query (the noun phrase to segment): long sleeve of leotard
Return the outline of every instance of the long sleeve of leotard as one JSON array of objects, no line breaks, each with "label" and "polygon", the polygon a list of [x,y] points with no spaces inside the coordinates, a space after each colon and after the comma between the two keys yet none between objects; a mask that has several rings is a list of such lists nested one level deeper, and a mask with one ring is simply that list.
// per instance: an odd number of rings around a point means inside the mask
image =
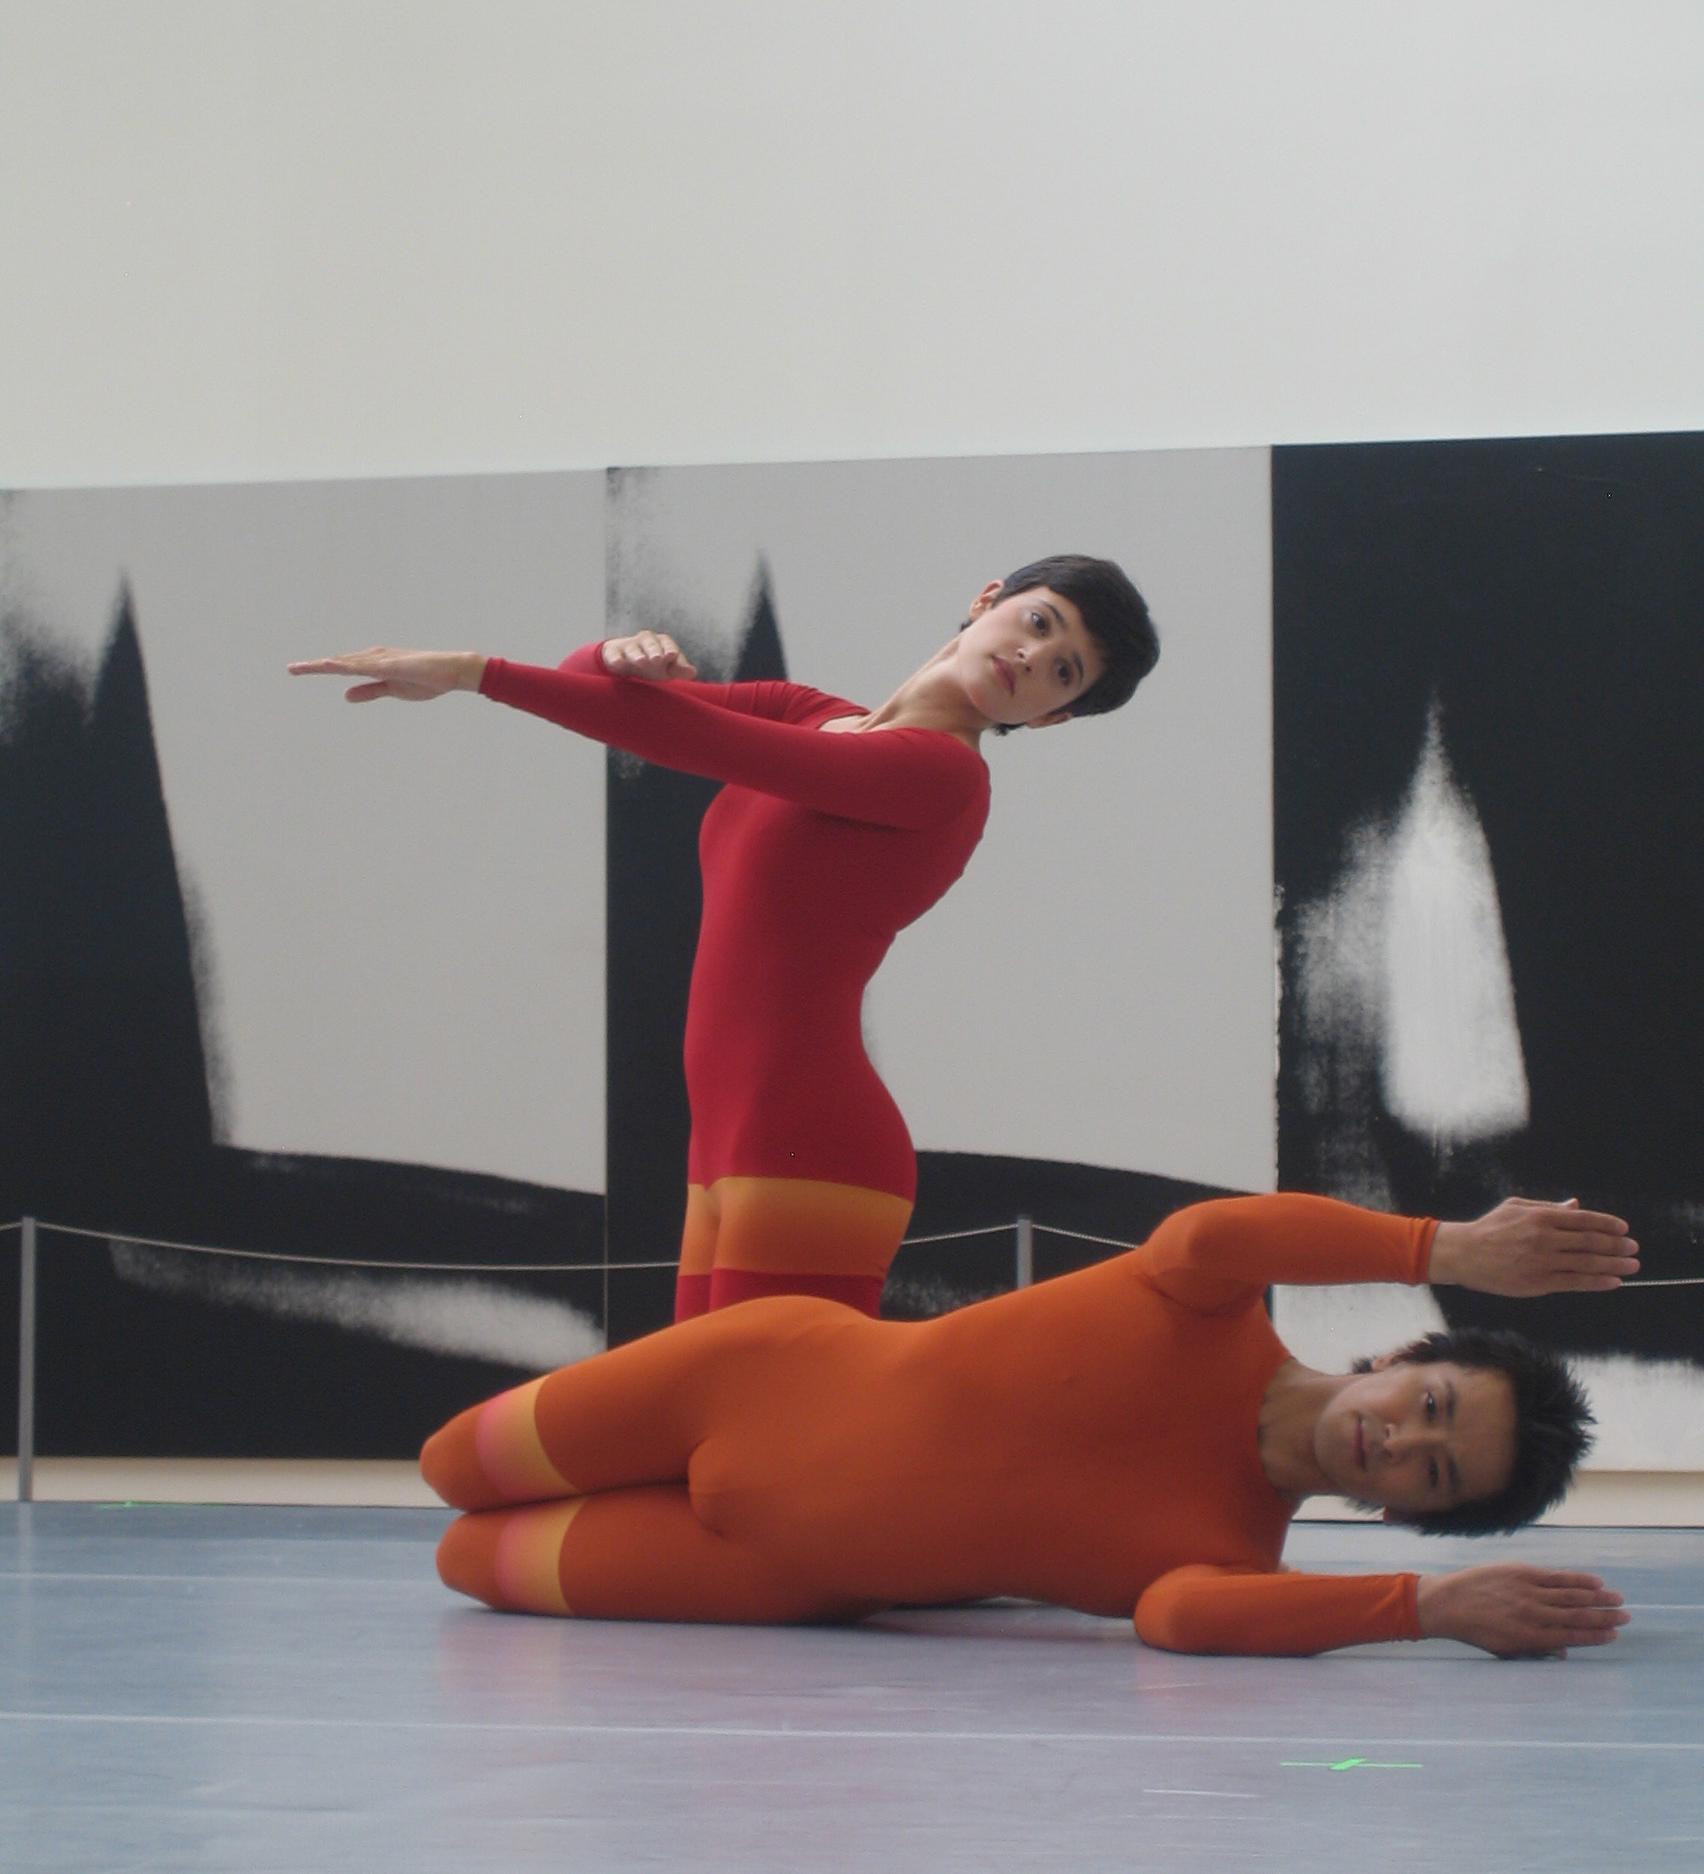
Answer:
[{"label": "long sleeve of leotard", "polygon": [[1418,1576],[1412,1573],[1336,1576],[1295,1572],[1255,1573],[1203,1565],[1180,1567],[1160,1577],[1143,1592],[1134,1609],[1135,1632],[1147,1645],[1188,1653],[1308,1655],[1347,1645],[1421,1638],[1418,1615]]},{"label": "long sleeve of leotard", "polygon": [[489,657],[479,687],[483,695],[666,767],[748,787],[827,814],[913,830],[946,823],[968,808],[986,787],[986,768],[975,751],[949,734],[901,728],[857,735],[834,734],[755,712],[771,701],[756,692],[789,690],[789,685],[714,686],[724,692],[714,703],[696,692],[708,686],[664,683],[524,665]]},{"label": "long sleeve of leotard", "polygon": [[[822,693],[785,680],[753,680],[722,683],[680,678],[664,679],[675,693],[690,695],[721,708],[778,721],[798,720],[800,711],[825,700]],[[606,640],[594,640],[579,647],[554,667],[561,672],[602,677],[609,682],[647,682],[652,680],[617,676],[609,670],[602,657]]]},{"label": "long sleeve of leotard", "polygon": [[603,662],[603,640],[595,640],[579,647],[557,665],[557,670],[577,674],[610,676]]},{"label": "long sleeve of leotard", "polygon": [[1220,1199],[1190,1206],[1166,1219],[1134,1256],[1138,1268],[1161,1293],[1199,1313],[1235,1308],[1270,1286],[1391,1282],[1413,1285],[1425,1281],[1436,1222],[1375,1212],[1331,1199],[1299,1193],[1264,1197]]}]

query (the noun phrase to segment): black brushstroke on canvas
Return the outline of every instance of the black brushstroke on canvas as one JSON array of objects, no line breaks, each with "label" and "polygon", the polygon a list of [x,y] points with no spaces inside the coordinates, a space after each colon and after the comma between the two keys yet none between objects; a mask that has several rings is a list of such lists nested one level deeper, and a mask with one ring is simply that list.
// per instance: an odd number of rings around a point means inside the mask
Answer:
[{"label": "black brushstroke on canvas", "polygon": [[123,593],[92,695],[35,640],[24,639],[10,684],[9,729],[0,747],[0,861],[7,883],[0,933],[4,970],[3,1080],[9,1105],[0,1189],[7,1217],[28,1211],[69,1220],[96,1188],[125,1186],[148,1165],[175,1166],[184,1140],[211,1140],[212,1121],[198,1017],[189,928],[177,876],[149,721],[140,647],[128,593]]},{"label": "black brushstroke on canvas", "polygon": [[[1696,986],[1704,901],[1704,800],[1699,705],[1704,689],[1704,436],[1665,435],[1277,449],[1273,465],[1275,828],[1284,978],[1279,1085],[1281,1183],[1334,1190],[1345,1140],[1372,1154],[1400,1209],[1465,1217],[1510,1191],[1579,1199],[1631,1219],[1649,1278],[1704,1275],[1697,1225],[1704,1189],[1698,1130],[1704,1011]],[[1342,881],[1354,828],[1391,821],[1410,783],[1435,698],[1450,763],[1480,817],[1495,873],[1531,1103],[1530,1123],[1516,1135],[1464,1150],[1438,1150],[1399,1123],[1381,1101],[1377,1059],[1352,1075],[1370,1110],[1309,1112],[1309,1074],[1326,1063],[1329,1038],[1303,1028],[1297,945],[1300,924]],[[1564,1297],[1516,1305],[1440,1290],[1449,1318],[1519,1325],[1571,1350],[1704,1360],[1704,1290],[1656,1288],[1604,1301]]]},{"label": "black brushstroke on canvas", "polygon": [[[264,1251],[385,1261],[596,1262],[602,1249],[600,1198],[428,1167],[241,1150],[215,1144],[194,936],[180,884],[151,726],[138,620],[124,592],[92,694],[42,631],[9,619],[0,780],[0,1219],[28,1214],[77,1227]],[[41,1246],[37,1431],[42,1454],[406,1457],[448,1412],[522,1375],[518,1367],[409,1349],[346,1331],[140,1290],[118,1279],[104,1243],[48,1235]],[[601,1314],[602,1276],[504,1276],[504,1284]],[[0,1335],[17,1336],[15,1282],[0,1297]],[[0,1438],[16,1439],[15,1396],[6,1390]]]}]

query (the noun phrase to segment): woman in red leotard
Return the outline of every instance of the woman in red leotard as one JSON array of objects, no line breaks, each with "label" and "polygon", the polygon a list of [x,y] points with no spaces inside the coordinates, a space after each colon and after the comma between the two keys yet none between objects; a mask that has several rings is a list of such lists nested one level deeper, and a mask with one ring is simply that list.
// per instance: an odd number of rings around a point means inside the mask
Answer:
[{"label": "woman in red leotard", "polygon": [[653,631],[583,647],[554,670],[471,654],[376,650],[291,665],[292,673],[353,676],[349,700],[421,700],[467,688],[658,764],[726,782],[704,817],[700,840],[704,906],[688,1007],[684,1061],[692,1122],[677,1319],[760,1295],[808,1292],[874,1313],[915,1196],[915,1154],[902,1117],[865,1053],[861,1031],[862,994],[897,933],[935,903],[963,871],[987,819],[990,782],[978,745],[984,732],[1048,726],[1121,706],[1158,659],[1157,641],[1142,597],[1116,564],[1073,554],[1036,562],[982,588],[962,629],[875,711],[790,682],[704,684],[672,638]]}]

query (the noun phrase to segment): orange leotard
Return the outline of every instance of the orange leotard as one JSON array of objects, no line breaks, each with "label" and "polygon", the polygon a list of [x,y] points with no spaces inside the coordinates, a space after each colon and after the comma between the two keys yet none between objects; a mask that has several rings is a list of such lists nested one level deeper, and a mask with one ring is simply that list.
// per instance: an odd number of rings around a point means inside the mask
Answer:
[{"label": "orange leotard", "polygon": [[1433,1226],[1310,1196],[1287,1195],[1211,1201],[1176,1213],[1142,1246],[1095,1266],[925,1322],[878,1322],[820,1298],[773,1298],[679,1325],[469,1408],[429,1441],[422,1459],[428,1481],[465,1514],[448,1531],[439,1559],[446,1581],[497,1606],[604,1617],[747,1620],[853,1617],[887,1606],[1013,1594],[1134,1620],[1145,1641],[1187,1651],[1306,1653],[1355,1642],[1418,1637],[1415,1575],[1329,1577],[1282,1571],[1279,1558],[1294,1505],[1266,1479],[1257,1446],[1260,1405],[1286,1355],[1263,1306],[1268,1284],[1424,1280]]}]

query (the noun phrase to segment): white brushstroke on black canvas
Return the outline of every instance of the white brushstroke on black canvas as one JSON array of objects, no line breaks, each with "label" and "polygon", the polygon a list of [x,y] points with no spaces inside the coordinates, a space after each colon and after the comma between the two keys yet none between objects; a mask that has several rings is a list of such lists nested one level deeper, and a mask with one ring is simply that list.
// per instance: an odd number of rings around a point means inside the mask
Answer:
[{"label": "white brushstroke on black canvas", "polygon": [[1503,1137],[1527,1125],[1529,1097],[1504,934],[1489,846],[1473,802],[1451,769],[1435,705],[1407,794],[1394,817],[1356,828],[1348,842],[1348,858],[1333,888],[1296,917],[1294,970],[1299,1028],[1308,1043],[1301,1075],[1303,1094],[1317,1122],[1329,1189],[1373,1208],[1397,1208],[1371,1134],[1376,1114],[1387,1113],[1443,1154],[1460,1145]]},{"label": "white brushstroke on black canvas", "polygon": [[442,1355],[482,1359],[539,1372],[578,1361],[604,1349],[604,1336],[592,1320],[565,1304],[521,1293],[488,1280],[436,1280],[412,1273],[390,1276],[254,1262],[223,1262],[156,1247],[114,1241],[110,1250],[113,1269],[121,1280],[143,1289],[220,1306],[245,1308],[289,1320],[316,1322]]},{"label": "white brushstroke on black canvas", "polygon": [[1489,846],[1472,802],[1450,768],[1435,703],[1414,780],[1390,837],[1382,938],[1383,1088],[1390,1113],[1441,1148],[1486,1139],[1523,1128],[1529,1119],[1529,1097],[1516,1018],[1508,957]]}]

